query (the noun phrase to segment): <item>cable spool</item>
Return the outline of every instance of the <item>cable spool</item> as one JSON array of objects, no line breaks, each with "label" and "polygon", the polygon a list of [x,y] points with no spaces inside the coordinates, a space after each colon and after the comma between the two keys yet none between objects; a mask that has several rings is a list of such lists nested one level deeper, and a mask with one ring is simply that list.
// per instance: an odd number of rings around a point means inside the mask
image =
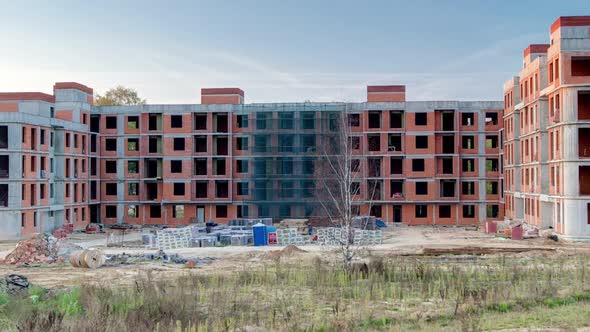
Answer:
[{"label": "cable spool", "polygon": [[105,258],[102,252],[98,250],[81,250],[83,251],[78,251],[71,254],[69,260],[72,266],[76,267],[85,268],[90,268],[94,269],[99,267],[103,265],[105,261]]}]

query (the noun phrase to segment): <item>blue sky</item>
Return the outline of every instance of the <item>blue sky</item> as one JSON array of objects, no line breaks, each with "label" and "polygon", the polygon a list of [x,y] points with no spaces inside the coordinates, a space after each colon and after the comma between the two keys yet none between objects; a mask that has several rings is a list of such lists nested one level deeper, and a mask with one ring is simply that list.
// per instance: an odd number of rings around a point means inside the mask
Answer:
[{"label": "blue sky", "polygon": [[199,103],[201,87],[239,87],[246,91],[246,102],[305,101],[363,101],[366,97],[365,86],[369,84],[406,84],[408,100],[495,100],[502,100],[502,84],[519,71],[522,64],[522,51],[530,43],[547,43],[550,25],[559,15],[590,15],[588,0],[548,1],[348,1],[267,0],[226,2],[222,1],[16,1],[0,0],[0,91],[40,91],[50,93],[54,81],[75,81],[91,86],[99,93],[119,84],[135,88],[151,103]]}]

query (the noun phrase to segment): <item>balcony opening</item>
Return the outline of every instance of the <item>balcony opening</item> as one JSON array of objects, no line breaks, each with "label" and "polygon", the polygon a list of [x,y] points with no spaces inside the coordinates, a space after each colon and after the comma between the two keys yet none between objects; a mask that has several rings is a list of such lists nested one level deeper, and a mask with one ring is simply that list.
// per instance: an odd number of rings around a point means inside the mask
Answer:
[{"label": "balcony opening", "polygon": [[403,174],[403,158],[399,158],[393,157],[390,160],[390,173],[393,174]]},{"label": "balcony opening", "polygon": [[215,197],[218,198],[228,198],[228,181],[215,181]]},{"label": "balcony opening", "polygon": [[161,153],[161,138],[156,136],[150,136],[148,139],[148,152],[151,153]]},{"label": "balcony opening", "polygon": [[442,174],[453,174],[453,168],[454,170],[453,163],[453,158],[441,158],[442,166]]},{"label": "balcony opening", "polygon": [[419,136],[415,136],[415,145],[416,149],[427,149],[428,147],[428,136],[424,136],[423,135]]},{"label": "balcony opening", "polygon": [[370,151],[380,151],[380,134],[370,134],[372,135],[367,135],[369,152]]},{"label": "balcony opening", "polygon": [[412,159],[412,171],[415,172],[424,172],[425,168],[425,163],[424,159]]},{"label": "balcony opening", "polygon": [[578,94],[578,120],[590,120],[590,91],[579,91]]},{"label": "balcony opening", "polygon": [[471,181],[466,181],[462,182],[462,194],[465,195],[474,195],[475,193],[475,182]]},{"label": "balcony opening", "polygon": [[97,159],[96,157],[92,157],[91,159],[90,157],[90,175],[92,176],[96,176],[97,174]]},{"label": "balcony opening", "polygon": [[162,118],[161,114],[149,114],[148,121],[148,130],[152,131],[161,130],[162,130]]},{"label": "balcony opening", "polygon": [[380,177],[381,175],[381,158],[368,158],[368,176],[371,177]]},{"label": "balcony opening", "polygon": [[571,70],[572,76],[590,76],[590,57],[584,56],[575,56],[571,58]]},{"label": "balcony opening", "polygon": [[154,182],[147,182],[146,185],[146,190],[147,200],[156,200],[158,197],[158,184]]},{"label": "balcony opening", "polygon": [[380,205],[373,205],[371,206],[370,215],[375,217],[380,218],[382,217],[382,206]]},{"label": "balcony opening", "polygon": [[579,166],[579,175],[580,191],[580,195],[590,195],[590,166]]},{"label": "balcony opening", "polygon": [[388,151],[393,152],[397,152],[402,151],[402,139],[401,134],[388,134]]},{"label": "balcony opening", "polygon": [[472,112],[463,112],[462,115],[462,125],[465,126],[470,126],[474,125],[474,113]]},{"label": "balcony opening", "polygon": [[226,173],[226,160],[222,158],[220,159],[214,159],[214,171],[213,175],[225,175]]},{"label": "balcony opening", "polygon": [[98,115],[91,115],[90,120],[90,131],[94,133],[96,133],[100,132],[100,116]]},{"label": "balcony opening", "polygon": [[439,208],[439,218],[451,218],[451,206],[449,205],[440,205]]},{"label": "balcony opening", "polygon": [[8,127],[6,126],[0,126],[0,149],[7,149],[8,147]]},{"label": "balcony opening", "polygon": [[150,218],[161,218],[161,205],[150,205]]},{"label": "balcony opening", "polygon": [[441,127],[442,131],[453,131],[454,129],[455,120],[455,116],[454,112],[450,111],[443,111],[441,115],[442,125]]},{"label": "balcony opening", "polygon": [[423,182],[415,182],[415,191],[416,195],[427,195],[428,193],[428,182]]},{"label": "balcony opening", "polygon": [[442,153],[445,154],[451,154],[455,153],[455,147],[454,136],[442,136]]},{"label": "balcony opening", "polygon": [[499,163],[497,158],[486,158],[486,171],[489,172],[498,172]]},{"label": "balcony opening", "polygon": [[498,113],[496,112],[486,112],[485,115],[485,124],[486,126],[493,125],[497,125],[498,123]]},{"label": "balcony opening", "polygon": [[486,194],[491,195],[497,195],[498,193],[498,182],[496,181],[487,181],[486,184]]},{"label": "balcony opening", "polygon": [[0,156],[0,178],[9,178],[9,156],[7,155],[4,155]]},{"label": "balcony opening", "polygon": [[194,159],[194,175],[207,175],[207,159],[203,158],[197,158],[199,159]]},{"label": "balcony opening", "polygon": [[404,112],[402,111],[390,111],[390,128],[395,129],[399,129],[403,128],[404,124]]},{"label": "balcony opening", "polygon": [[195,193],[195,197],[198,198],[207,198],[208,194],[208,185],[207,181],[198,181],[196,182]]},{"label": "balcony opening", "polygon": [[462,139],[462,148],[465,149],[474,149],[474,136],[468,135],[470,136],[463,136]]},{"label": "balcony opening", "polygon": [[8,192],[8,184],[0,184],[0,206],[3,207],[8,207],[9,203],[8,201],[9,197]]},{"label": "balcony opening", "polygon": [[496,136],[486,136],[485,145],[487,149],[493,149],[498,148],[498,137]]},{"label": "balcony opening", "polygon": [[446,198],[455,197],[456,195],[455,189],[456,185],[456,181],[454,180],[441,180],[440,183],[440,196]]},{"label": "balcony opening", "polygon": [[578,131],[578,136],[579,158],[590,158],[590,128],[579,128]]},{"label": "balcony opening", "polygon": [[195,152],[200,153],[207,152],[207,136],[194,136],[194,146]]},{"label": "balcony opening", "polygon": [[183,126],[183,116],[181,115],[171,115],[170,119],[171,123],[171,128],[182,128]]},{"label": "balcony opening", "polygon": [[215,149],[214,153],[217,155],[228,155],[228,137],[214,137],[215,145]]},{"label": "balcony opening", "polygon": [[376,129],[381,128],[381,111],[369,111],[368,114],[368,124],[369,128]]},{"label": "balcony opening", "polygon": [[390,189],[391,197],[394,198],[403,198],[404,194],[404,181],[402,180],[390,180]]},{"label": "balcony opening", "polygon": [[215,125],[216,131],[216,132],[221,133],[227,133],[228,131],[228,117],[227,113],[219,113],[213,115],[213,120]]},{"label": "balcony opening", "polygon": [[147,178],[157,178],[162,176],[161,164],[161,160],[155,159],[147,159],[145,163],[146,167],[146,171],[145,173]]},{"label": "balcony opening", "polygon": [[93,200],[97,199],[98,195],[98,192],[97,181],[91,181],[90,184],[90,198]]},{"label": "balcony opening", "polygon": [[369,180],[367,181],[368,199],[371,200],[381,200],[382,198],[382,180]]},{"label": "balcony opening", "polygon": [[205,113],[195,113],[193,117],[193,126],[195,130],[206,130],[207,128],[207,114]]},{"label": "balcony opening", "polygon": [[90,151],[92,152],[96,152],[97,150],[97,135],[95,134],[91,134],[90,139]]}]

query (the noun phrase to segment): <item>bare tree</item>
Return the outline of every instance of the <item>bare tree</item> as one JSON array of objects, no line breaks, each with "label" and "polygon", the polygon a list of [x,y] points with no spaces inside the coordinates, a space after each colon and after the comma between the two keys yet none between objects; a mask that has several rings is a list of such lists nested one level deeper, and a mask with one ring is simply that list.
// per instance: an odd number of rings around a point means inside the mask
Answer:
[{"label": "bare tree", "polygon": [[318,149],[319,156],[319,164],[317,178],[321,185],[318,189],[318,200],[332,224],[341,227],[341,236],[334,239],[342,254],[342,263],[346,269],[351,269],[353,260],[358,254],[361,248],[354,244],[354,230],[355,226],[363,229],[367,226],[355,224],[355,218],[358,214],[358,209],[360,202],[368,203],[370,211],[377,186],[365,189],[370,192],[364,200],[359,197],[363,178],[360,163],[360,156],[356,157],[353,153],[362,138],[358,135],[358,142],[351,129],[350,122],[356,120],[350,110],[349,105],[345,103],[345,110],[334,119],[329,119],[331,130],[323,135],[322,143]]}]

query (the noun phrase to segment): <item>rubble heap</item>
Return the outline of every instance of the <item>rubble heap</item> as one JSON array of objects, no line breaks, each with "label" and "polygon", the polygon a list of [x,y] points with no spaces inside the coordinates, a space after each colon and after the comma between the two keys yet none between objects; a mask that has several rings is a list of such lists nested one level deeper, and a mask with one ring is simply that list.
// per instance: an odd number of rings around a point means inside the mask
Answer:
[{"label": "rubble heap", "polygon": [[49,263],[54,261],[57,257],[57,239],[51,235],[45,234],[35,234],[32,238],[20,241],[14,250],[7,255],[5,259],[5,263],[12,264],[21,264],[39,262]]}]

